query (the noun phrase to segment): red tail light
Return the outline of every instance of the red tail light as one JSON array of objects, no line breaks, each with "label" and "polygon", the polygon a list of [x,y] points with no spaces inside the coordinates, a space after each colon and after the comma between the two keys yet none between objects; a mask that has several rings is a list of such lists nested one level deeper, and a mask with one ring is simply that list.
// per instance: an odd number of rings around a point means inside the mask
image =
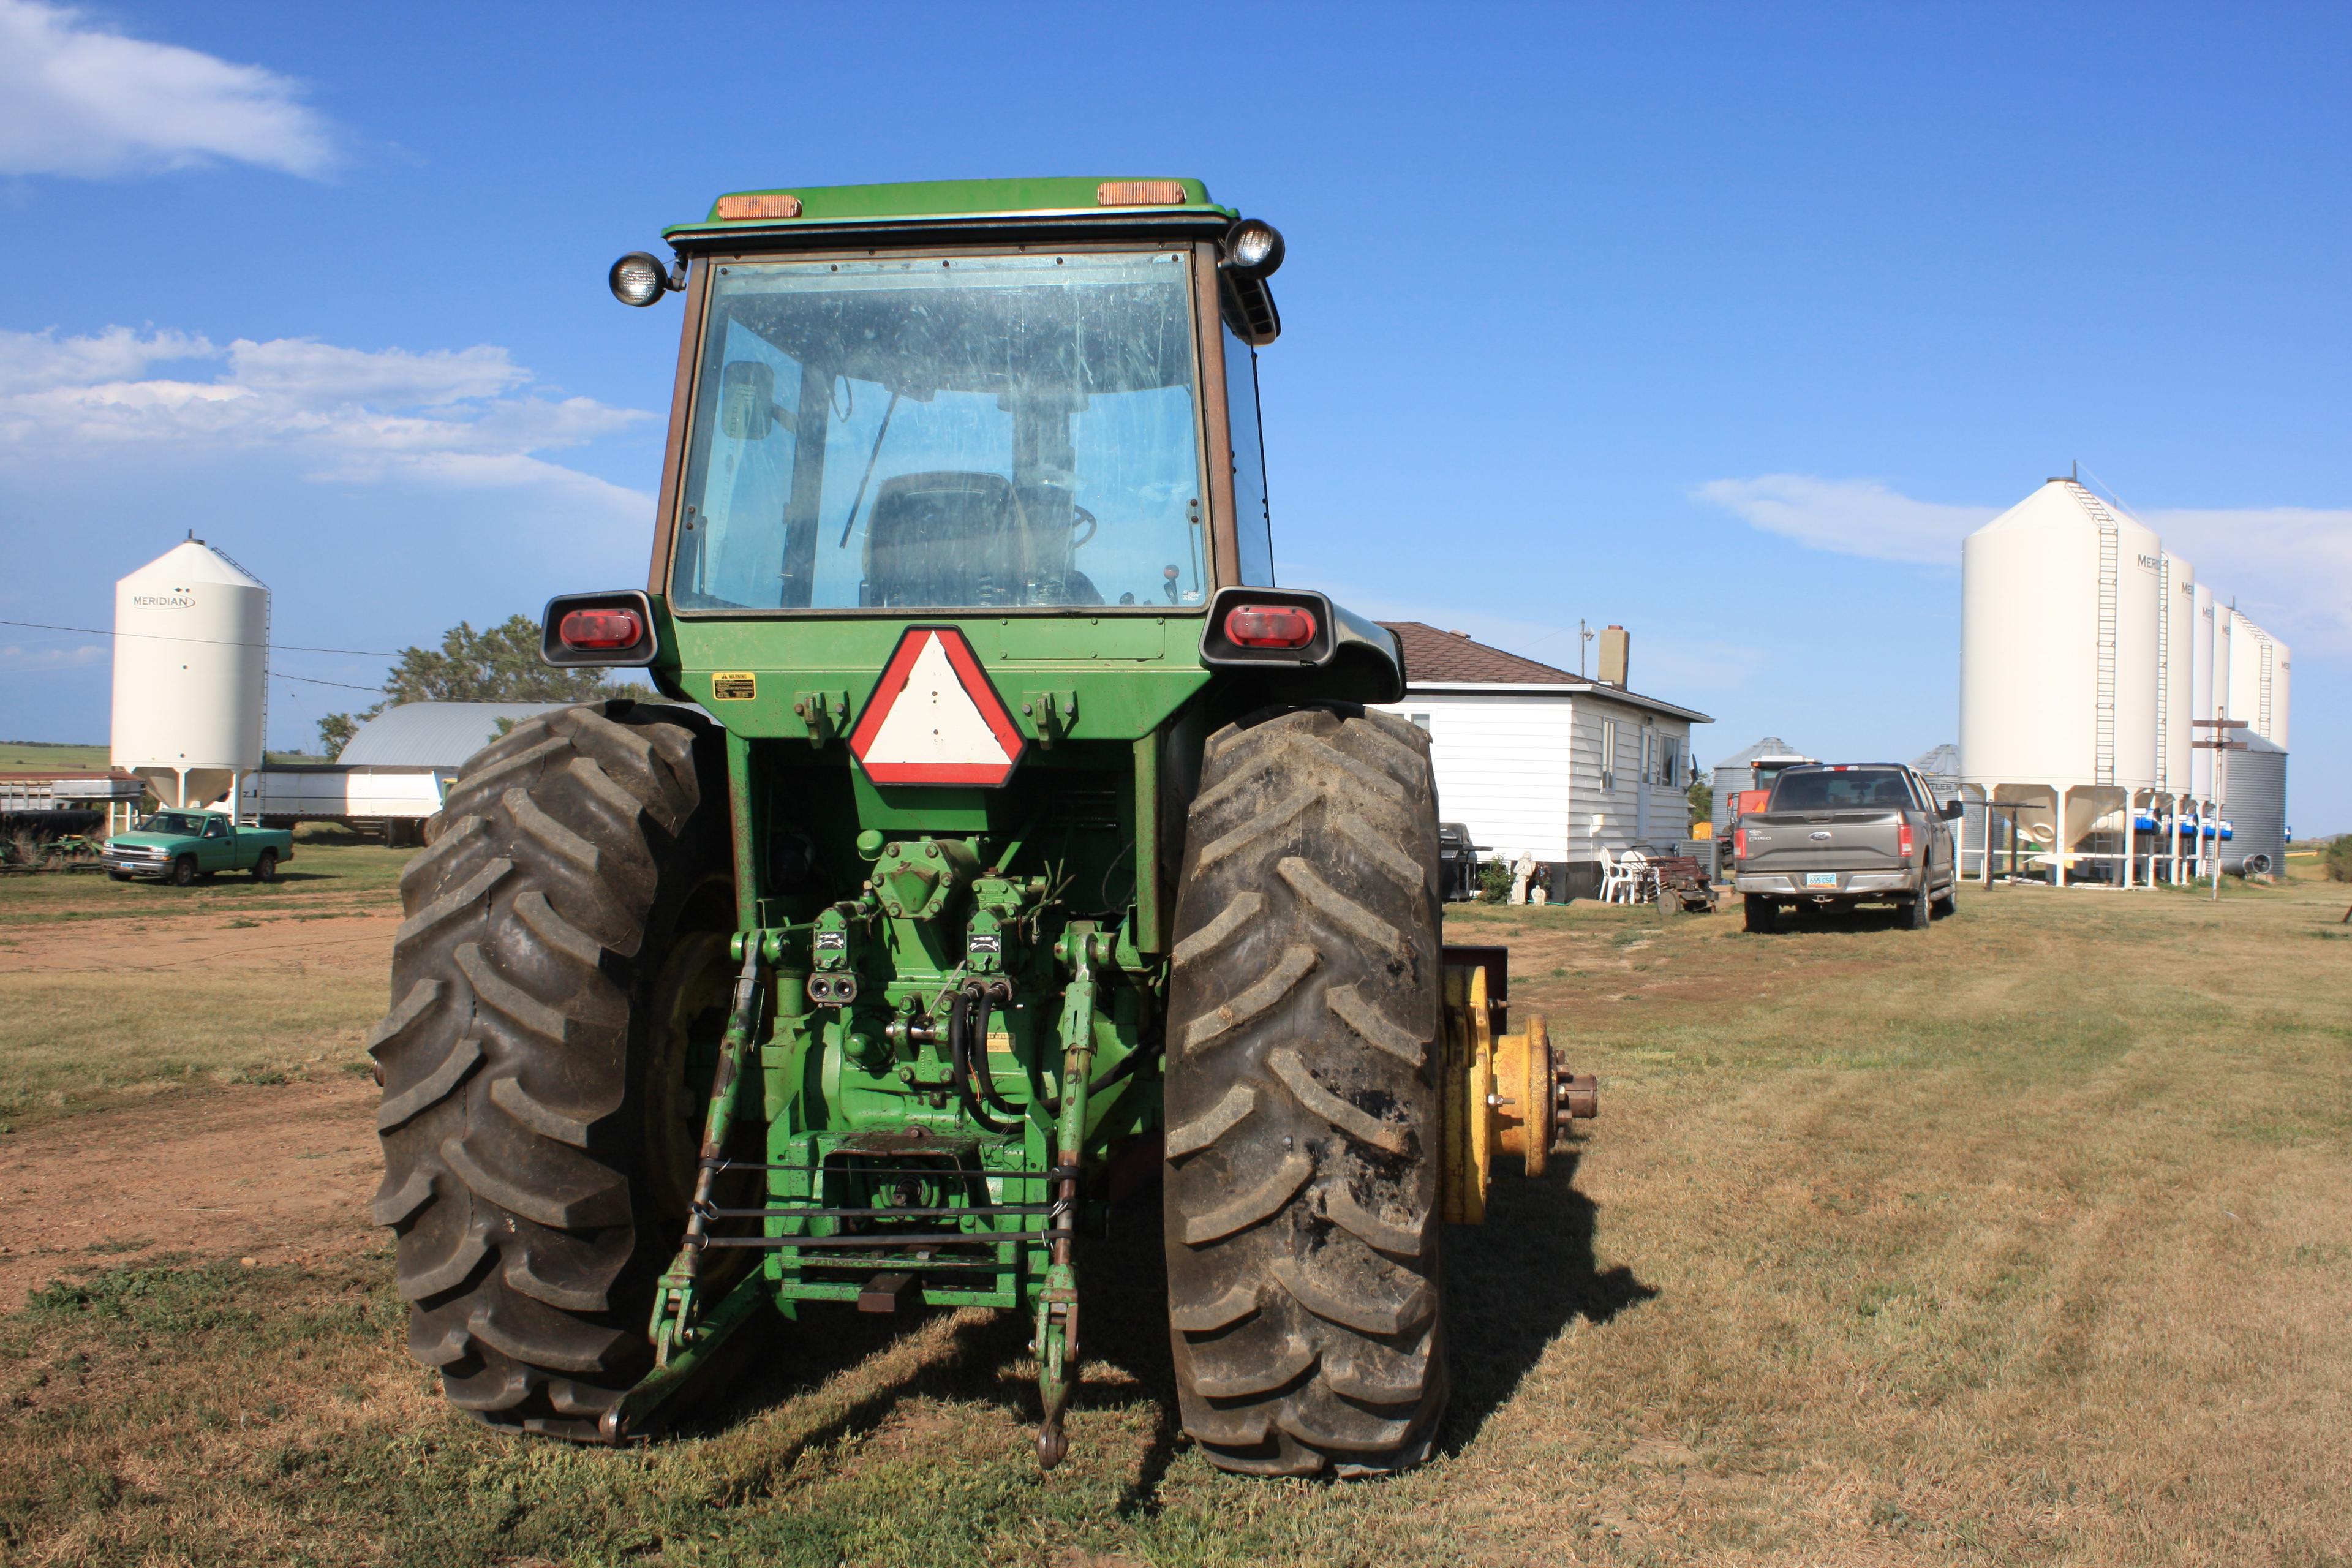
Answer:
[{"label": "red tail light", "polygon": [[1900,825],[1898,830],[1898,854],[1907,859],[1912,854],[1914,847],[1914,830],[1910,824],[1906,822]]},{"label": "red tail light", "polygon": [[565,647],[581,651],[609,651],[633,647],[644,639],[645,630],[641,617],[633,610],[614,608],[611,609],[575,609],[565,614],[559,624],[558,637]]},{"label": "red tail light", "polygon": [[1734,858],[1738,859],[1745,859],[1748,854],[1748,831],[1743,827],[1735,829],[1733,837]]},{"label": "red tail light", "polygon": [[1318,630],[1315,616],[1308,610],[1295,605],[1235,605],[1225,616],[1224,632],[1231,641],[1240,647],[1264,648],[1303,648],[1313,641]]}]

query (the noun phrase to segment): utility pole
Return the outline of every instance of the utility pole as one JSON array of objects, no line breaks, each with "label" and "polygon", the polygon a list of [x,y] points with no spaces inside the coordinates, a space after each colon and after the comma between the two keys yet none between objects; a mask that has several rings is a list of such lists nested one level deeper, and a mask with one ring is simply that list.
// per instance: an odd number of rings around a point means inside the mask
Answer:
[{"label": "utility pole", "polygon": [[1579,677],[1580,680],[1587,679],[1586,670],[1586,646],[1593,640],[1596,635],[1590,627],[1587,621],[1580,616]]},{"label": "utility pole", "polygon": [[2191,741],[2191,748],[2216,751],[2213,796],[2216,805],[2213,843],[2212,899],[2218,900],[2221,870],[2221,821],[2220,814],[2226,802],[2226,775],[2228,752],[2249,749],[2246,742],[2228,739],[2227,731],[2250,728],[2249,721],[2232,719],[2193,720],[2191,727],[2225,731],[2221,739]]}]

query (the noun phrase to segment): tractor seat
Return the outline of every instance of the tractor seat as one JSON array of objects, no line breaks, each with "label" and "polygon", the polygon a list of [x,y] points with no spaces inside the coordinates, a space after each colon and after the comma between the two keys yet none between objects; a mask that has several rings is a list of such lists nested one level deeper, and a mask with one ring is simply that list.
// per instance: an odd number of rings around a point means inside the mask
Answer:
[{"label": "tractor seat", "polygon": [[935,471],[896,476],[883,481],[875,496],[866,530],[863,604],[874,606],[962,606],[1007,602],[1022,573],[1018,502],[1013,481],[999,474],[972,471]]}]

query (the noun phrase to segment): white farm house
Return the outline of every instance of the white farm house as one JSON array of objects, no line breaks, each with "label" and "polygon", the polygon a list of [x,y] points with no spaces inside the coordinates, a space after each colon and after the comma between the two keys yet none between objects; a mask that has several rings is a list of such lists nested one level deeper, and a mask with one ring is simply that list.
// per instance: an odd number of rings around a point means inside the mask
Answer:
[{"label": "white farm house", "polygon": [[1613,854],[1639,844],[1664,851],[1691,835],[1686,788],[1695,777],[1690,727],[1712,721],[1704,713],[1629,690],[1624,685],[1583,678],[1418,622],[1390,622],[1404,648],[1407,699],[1384,707],[1427,730],[1432,739],[1441,819],[1466,825],[1484,857],[1509,860],[1529,852],[1547,868],[1541,879],[1552,900],[1595,896],[1600,886],[1601,847]]}]

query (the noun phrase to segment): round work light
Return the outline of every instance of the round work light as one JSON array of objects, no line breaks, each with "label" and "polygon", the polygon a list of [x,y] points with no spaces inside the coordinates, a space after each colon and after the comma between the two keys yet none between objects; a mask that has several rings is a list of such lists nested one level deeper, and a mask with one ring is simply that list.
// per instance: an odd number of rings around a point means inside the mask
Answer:
[{"label": "round work light", "polygon": [[1270,276],[1281,266],[1286,250],[1280,232],[1261,219],[1242,219],[1228,230],[1223,245],[1226,269],[1245,279],[1263,279]]},{"label": "round work light", "polygon": [[660,299],[668,288],[667,271],[654,256],[644,252],[633,252],[621,257],[613,266],[608,276],[609,286],[615,299],[625,304],[640,308],[651,305]]}]

